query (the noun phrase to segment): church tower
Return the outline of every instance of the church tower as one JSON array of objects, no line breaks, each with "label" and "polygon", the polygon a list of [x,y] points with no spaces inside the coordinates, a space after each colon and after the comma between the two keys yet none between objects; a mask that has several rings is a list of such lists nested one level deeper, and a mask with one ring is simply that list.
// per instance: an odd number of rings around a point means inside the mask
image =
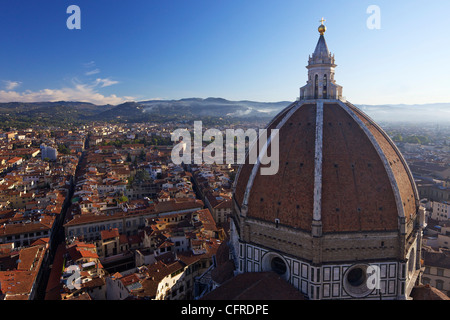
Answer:
[{"label": "church tower", "polygon": [[308,69],[308,78],[307,85],[300,89],[300,100],[317,99],[342,99],[342,87],[336,84],[336,82],[334,78],[336,65],[334,55],[331,54],[328,48],[324,35],[326,31],[326,26],[323,24],[325,20],[322,17],[321,24],[318,28],[320,35],[317,45],[313,54],[309,58],[307,69]]},{"label": "church tower", "polygon": [[[324,35],[326,28],[322,22],[319,28],[320,37],[315,50],[309,59],[307,84],[300,91],[300,99],[281,111],[266,127],[267,131],[279,129],[279,170],[274,176],[262,175],[260,169],[265,164],[247,162],[239,167],[233,188],[233,212],[231,221],[229,246],[237,274],[274,272],[310,299],[409,299],[413,287],[420,282],[422,230],[424,223],[424,210],[420,205],[417,189],[407,163],[394,143],[378,124],[352,104],[342,98],[342,87],[335,83],[335,60],[328,50]],[[377,272],[378,285],[371,283],[373,272]],[[270,141],[266,141],[267,149],[271,149]]]}]

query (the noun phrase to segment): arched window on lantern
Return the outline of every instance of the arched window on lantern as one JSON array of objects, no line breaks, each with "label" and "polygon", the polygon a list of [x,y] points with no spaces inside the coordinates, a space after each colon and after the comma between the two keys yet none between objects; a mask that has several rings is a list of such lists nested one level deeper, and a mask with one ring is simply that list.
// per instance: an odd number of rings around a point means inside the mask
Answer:
[{"label": "arched window on lantern", "polygon": [[325,73],[323,80],[323,90],[322,95],[323,99],[327,99],[327,76]]},{"label": "arched window on lantern", "polygon": [[315,76],[315,84],[314,95],[314,99],[318,99],[319,91],[319,81],[318,81],[319,79],[317,73]]}]

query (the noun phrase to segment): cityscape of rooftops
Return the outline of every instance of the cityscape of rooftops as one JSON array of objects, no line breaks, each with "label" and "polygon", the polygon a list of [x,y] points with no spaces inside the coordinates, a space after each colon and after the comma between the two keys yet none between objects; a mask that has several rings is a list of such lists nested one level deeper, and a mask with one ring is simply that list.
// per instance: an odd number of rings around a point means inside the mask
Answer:
[{"label": "cityscape of rooftops", "polygon": [[450,10],[450,3],[439,1],[279,1],[136,0],[132,2],[77,0],[73,1],[0,1],[0,163],[0,300],[67,301],[171,301],[173,315],[220,317],[276,316],[280,309],[273,301],[344,300],[450,300],[450,103],[447,54],[450,50],[450,38],[445,35],[450,20],[436,18]]}]

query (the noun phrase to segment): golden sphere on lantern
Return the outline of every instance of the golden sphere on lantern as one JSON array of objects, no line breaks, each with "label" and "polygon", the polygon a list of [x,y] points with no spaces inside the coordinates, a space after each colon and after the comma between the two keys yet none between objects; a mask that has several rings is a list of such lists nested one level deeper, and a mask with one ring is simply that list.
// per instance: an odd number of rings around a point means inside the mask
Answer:
[{"label": "golden sphere on lantern", "polygon": [[326,20],[322,18],[321,21],[320,19],[321,24],[318,29],[319,32],[322,36],[326,31],[327,29],[325,25],[323,24]]}]

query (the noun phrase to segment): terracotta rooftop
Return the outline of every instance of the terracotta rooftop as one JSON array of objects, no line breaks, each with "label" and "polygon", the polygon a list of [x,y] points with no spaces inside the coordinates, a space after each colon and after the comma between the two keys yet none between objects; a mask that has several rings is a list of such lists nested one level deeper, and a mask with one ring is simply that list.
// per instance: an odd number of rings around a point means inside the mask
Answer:
[{"label": "terracotta rooftop", "polygon": [[410,296],[415,300],[450,300],[450,297],[449,297],[439,290],[427,284],[428,285],[422,285],[414,287],[412,291]]},{"label": "terracotta rooftop", "polygon": [[106,230],[101,231],[101,238],[102,240],[106,240],[118,237],[120,236],[118,228],[112,228],[114,229]]},{"label": "terracotta rooftop", "polygon": [[49,278],[47,284],[45,296],[45,300],[61,300],[61,295],[60,290],[62,289],[62,285],[60,281],[61,276],[63,268],[64,260],[64,255],[66,252],[66,248],[64,242],[57,247],[57,248],[53,262]]},{"label": "terracotta rooftop", "polygon": [[248,273],[240,274],[225,282],[221,286],[204,296],[201,300],[258,300],[262,301],[275,300],[305,300],[305,298],[297,289],[281,278],[276,274],[272,272],[263,272],[259,273]]},{"label": "terracotta rooftop", "polygon": [[147,266],[147,271],[148,277],[140,282],[141,283],[143,290],[135,293],[135,296],[140,297],[155,297],[160,281],[166,277],[179,270],[183,270],[185,266],[179,261],[170,264],[166,264],[161,261],[158,261],[155,263]]},{"label": "terracotta rooftop", "polygon": [[52,220],[47,219],[40,221],[42,222],[11,224],[7,224],[4,226],[0,226],[0,236],[6,236],[11,235],[28,233],[37,232],[48,231],[52,228],[52,224],[54,220],[54,217],[48,217]]},{"label": "terracotta rooftop", "polygon": [[76,215],[69,221],[64,225],[65,227],[70,226],[87,224],[96,222],[107,221],[118,219],[122,219],[127,216],[133,216],[153,214],[159,214],[168,213],[172,211],[192,210],[194,211],[203,208],[203,202],[199,200],[187,200],[183,201],[172,201],[162,202],[155,205],[153,204],[147,207],[143,208],[135,209],[124,212],[123,211],[107,215],[108,214],[101,214],[89,213],[81,215]]},{"label": "terracotta rooftop", "polygon": [[199,210],[196,212],[198,215],[199,219],[202,223],[205,229],[208,230],[213,231],[217,231],[218,229],[209,209],[201,209],[203,210]]},{"label": "terracotta rooftop", "polygon": [[36,246],[20,249],[17,266],[14,270],[6,271],[0,271],[0,286],[3,294],[6,295],[5,300],[28,300],[30,294],[39,271],[47,249],[47,245],[36,245]]},{"label": "terracotta rooftop", "polygon": [[436,251],[422,250],[422,257],[424,261],[424,265],[427,266],[450,269],[450,251],[446,250],[440,251],[442,252]]}]

